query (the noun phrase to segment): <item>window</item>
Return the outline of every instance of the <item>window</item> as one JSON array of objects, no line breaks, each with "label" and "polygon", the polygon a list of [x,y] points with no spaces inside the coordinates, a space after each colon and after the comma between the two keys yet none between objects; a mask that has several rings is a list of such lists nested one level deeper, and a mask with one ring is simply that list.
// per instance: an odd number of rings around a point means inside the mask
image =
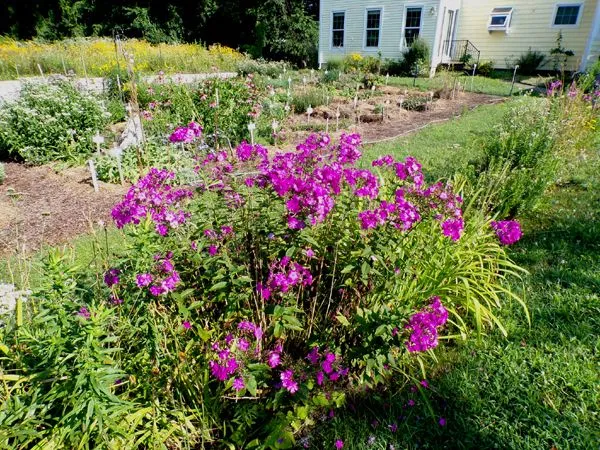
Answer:
[{"label": "window", "polygon": [[378,47],[379,45],[380,28],[381,22],[381,10],[367,10],[366,35],[366,40],[365,47]]},{"label": "window", "polygon": [[582,6],[578,4],[573,5],[557,5],[556,12],[553,24],[556,26],[574,26],[578,25],[581,7]]},{"label": "window", "polygon": [[332,29],[332,47],[344,47],[344,32],[345,12],[333,12]]},{"label": "window", "polygon": [[493,9],[490,15],[490,21],[488,27],[488,31],[506,31],[509,29],[512,16],[513,8],[511,7],[498,7]]},{"label": "window", "polygon": [[404,33],[404,37],[406,46],[410,46],[414,41],[420,35],[422,12],[422,8],[410,7],[406,9],[406,16]]}]

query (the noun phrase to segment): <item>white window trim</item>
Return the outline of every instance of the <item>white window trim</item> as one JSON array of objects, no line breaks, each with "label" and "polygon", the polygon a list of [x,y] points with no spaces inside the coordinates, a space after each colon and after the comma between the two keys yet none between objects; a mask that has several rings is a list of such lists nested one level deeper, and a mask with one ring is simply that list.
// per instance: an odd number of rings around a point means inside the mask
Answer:
[{"label": "white window trim", "polygon": [[402,51],[408,48],[407,44],[406,46],[405,35],[407,11],[410,8],[421,8],[421,20],[419,26],[419,37],[422,37],[423,26],[423,22],[425,13],[425,4],[405,4],[403,13],[401,34],[400,39],[400,44],[399,49]]},{"label": "white window trim", "polygon": [[[330,31],[329,36],[329,49],[332,51],[338,51],[343,52],[345,48],[347,33],[346,34],[347,26],[347,15],[346,10],[331,10],[330,23],[331,25],[329,31]],[[337,47],[333,46],[333,19],[336,13],[344,13],[344,30],[343,43],[341,47]]]},{"label": "white window trim", "polygon": [[[498,6],[493,9],[500,8],[510,8],[512,11],[505,13],[496,13],[490,12],[488,24],[488,32],[497,31],[503,31],[508,32],[510,29],[512,20],[512,16],[514,12],[515,8],[511,6]],[[506,20],[504,25],[492,25],[492,18],[498,16],[506,16]]]},{"label": "white window trim", "polygon": [[[380,50],[381,46],[381,41],[383,26],[384,10],[383,6],[371,6],[364,9],[364,21],[362,41],[362,50],[366,52],[371,51],[376,52]],[[379,11],[380,13],[379,31],[378,36],[378,46],[367,47],[367,30],[368,12],[372,11]]]},{"label": "white window trim", "polygon": [[[579,28],[583,14],[584,10],[584,3],[580,2],[575,3],[559,3],[555,4],[554,10],[553,14],[551,18],[551,28],[558,29],[566,28],[568,29]],[[572,25],[555,25],[556,16],[558,11],[558,7],[568,7],[570,6],[579,6],[579,12],[576,23]]]}]

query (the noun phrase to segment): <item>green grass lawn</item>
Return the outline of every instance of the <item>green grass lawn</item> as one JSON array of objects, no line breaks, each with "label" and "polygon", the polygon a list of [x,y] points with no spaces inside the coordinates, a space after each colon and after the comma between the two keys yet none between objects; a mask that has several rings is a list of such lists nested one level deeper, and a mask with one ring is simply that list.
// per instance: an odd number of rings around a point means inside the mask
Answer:
[{"label": "green grass lawn", "polygon": [[444,123],[431,125],[416,133],[397,139],[366,146],[364,152],[365,164],[370,165],[371,161],[383,155],[390,154],[397,158],[403,159],[407,156],[413,156],[421,162],[429,179],[433,180],[459,172],[467,166],[468,162],[479,155],[479,149],[478,142],[484,135],[493,131],[494,124],[498,123],[507,110],[512,107],[515,101],[540,101],[532,96],[518,99],[510,99],[503,103],[495,105],[483,105],[471,111],[466,112],[461,116]]},{"label": "green grass lawn", "polygon": [[[390,77],[388,84],[391,86],[405,87],[410,88],[415,87],[423,91],[435,90],[445,87],[452,89],[455,85],[455,80],[463,86],[466,91],[471,92],[502,96],[509,96],[511,92],[511,80],[497,79],[477,75],[474,77],[451,73],[443,73],[431,78],[419,78],[415,79],[411,77]],[[512,94],[514,94],[524,90],[531,89],[531,86],[516,83]]]},{"label": "green grass lawn", "polygon": [[[511,288],[525,298],[533,319],[530,328],[519,304],[509,304],[499,313],[509,333],[508,339],[496,331],[482,339],[446,344],[437,354],[440,363],[428,374],[432,389],[426,390],[433,415],[418,391],[414,394],[406,387],[371,393],[351,400],[348,409],[318,427],[312,438],[317,448],[333,448],[334,438],[345,440],[344,449],[386,449],[393,448],[546,449],[598,449],[600,410],[600,204],[600,154],[595,150],[572,167],[562,184],[548,192],[538,210],[523,218],[524,239],[510,250],[513,259],[530,272],[522,281],[513,280]],[[456,140],[448,136],[449,123],[407,138],[406,144],[413,143],[412,152],[425,160],[436,161],[436,152],[441,154],[436,170],[441,171],[446,161],[450,172],[458,167],[445,154],[454,142],[464,146],[469,134],[462,131],[462,123],[477,122],[476,117],[491,119],[496,112],[481,109],[455,121]],[[437,422],[443,417],[446,421],[443,427]],[[480,126],[489,125],[484,119]]]}]

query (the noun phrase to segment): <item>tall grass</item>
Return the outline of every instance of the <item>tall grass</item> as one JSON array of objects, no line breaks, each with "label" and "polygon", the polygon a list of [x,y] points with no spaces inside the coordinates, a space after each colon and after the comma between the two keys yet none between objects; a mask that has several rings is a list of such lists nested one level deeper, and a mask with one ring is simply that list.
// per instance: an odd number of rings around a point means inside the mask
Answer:
[{"label": "tall grass", "polygon": [[73,39],[50,43],[31,41],[19,41],[5,38],[0,40],[0,79],[15,79],[21,76],[40,75],[40,68],[45,75],[74,73],[78,76],[103,76],[115,69],[119,64],[124,68],[122,49],[134,56],[134,68],[136,72],[147,73],[154,73],[162,70],[167,73],[178,72],[204,72],[216,69],[224,71],[235,71],[239,62],[243,61],[245,57],[240,53],[228,47],[214,45],[207,48],[197,44],[164,44],[152,45],[145,41],[133,39],[121,41],[121,48],[117,49],[114,42],[109,38],[91,39]]}]

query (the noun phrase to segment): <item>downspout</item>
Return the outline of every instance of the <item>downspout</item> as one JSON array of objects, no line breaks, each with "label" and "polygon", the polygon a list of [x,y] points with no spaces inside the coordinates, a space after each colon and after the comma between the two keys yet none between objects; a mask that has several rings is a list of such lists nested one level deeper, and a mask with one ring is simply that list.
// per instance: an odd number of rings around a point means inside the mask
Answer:
[{"label": "downspout", "polygon": [[[431,79],[435,74],[437,66],[442,59],[437,57],[440,43],[440,39],[442,38],[444,17],[445,16],[444,1],[440,0],[437,6],[436,31],[434,39],[433,45],[431,49],[430,74]],[[422,12],[425,13],[425,10]]]},{"label": "downspout", "polygon": [[584,54],[582,58],[579,70],[582,72],[585,71],[591,52],[593,45],[594,41],[597,36],[600,40],[600,0],[597,0],[594,21],[592,25],[590,33]]}]

